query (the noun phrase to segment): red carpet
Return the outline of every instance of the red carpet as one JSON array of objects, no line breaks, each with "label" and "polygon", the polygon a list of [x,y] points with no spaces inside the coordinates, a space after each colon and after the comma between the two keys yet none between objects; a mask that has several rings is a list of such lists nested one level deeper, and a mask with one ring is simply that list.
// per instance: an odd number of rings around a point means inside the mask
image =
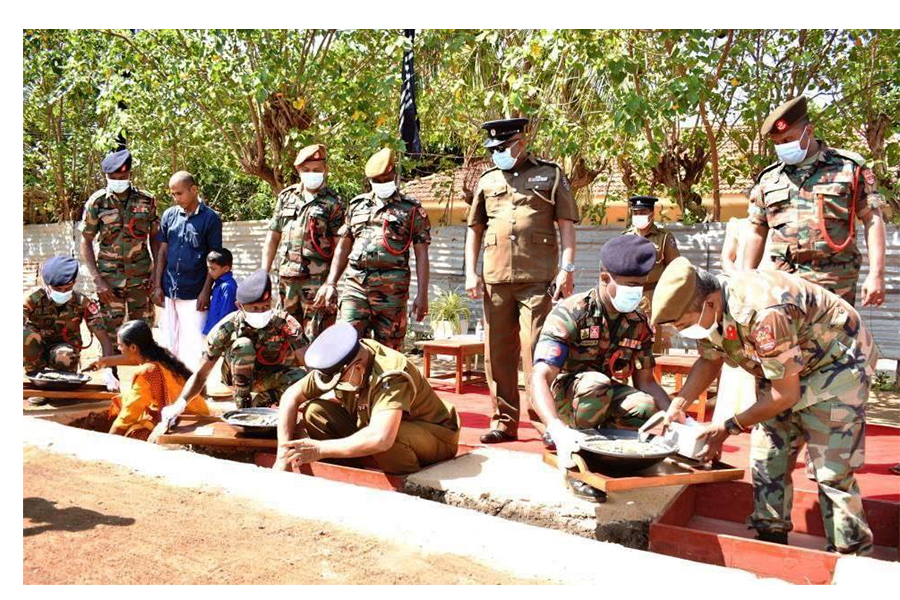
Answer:
[{"label": "red carpet", "polygon": [[[544,452],[538,431],[524,414],[519,427],[519,440],[512,442],[487,445],[481,443],[479,437],[489,429],[491,411],[491,403],[487,389],[484,385],[463,386],[463,394],[455,394],[449,381],[431,380],[432,385],[441,397],[455,405],[460,415],[462,426],[460,441],[460,454],[467,453],[472,447],[487,446],[509,450],[539,453]],[[891,466],[900,462],[900,428],[872,425],[868,425],[866,436],[866,462],[863,468],[855,472],[863,497],[900,502],[900,476],[891,474],[888,470]],[[728,438],[721,460],[729,464],[747,469],[749,460],[750,433]],[[816,484],[805,477],[805,465],[799,461],[793,475],[795,489],[816,491]],[[750,481],[749,469],[744,480]]]}]

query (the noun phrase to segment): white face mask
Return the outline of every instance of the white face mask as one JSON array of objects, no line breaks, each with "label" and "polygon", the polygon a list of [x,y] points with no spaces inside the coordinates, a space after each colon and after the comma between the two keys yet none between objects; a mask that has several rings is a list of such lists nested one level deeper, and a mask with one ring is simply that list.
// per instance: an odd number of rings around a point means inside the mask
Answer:
[{"label": "white face mask", "polygon": [[67,302],[72,298],[73,294],[73,289],[66,292],[62,292],[51,289],[48,288],[48,295],[52,301],[59,305],[65,304]]},{"label": "white face mask", "polygon": [[650,223],[650,215],[633,215],[632,222],[635,227],[639,229],[644,229],[648,227]]},{"label": "white face mask", "polygon": [[615,295],[611,297],[612,305],[621,313],[629,313],[634,311],[638,306],[642,298],[643,292],[643,286],[627,286],[616,284],[616,291]]},{"label": "white face mask", "polygon": [[311,191],[317,190],[324,184],[324,173],[314,172],[305,172],[300,174],[301,180],[306,190]]},{"label": "white face mask", "polygon": [[807,130],[806,127],[798,140],[781,144],[774,144],[776,153],[781,161],[787,165],[795,165],[803,162],[806,158],[808,150],[811,144],[811,139],[808,141],[806,149],[801,147],[801,140]]},{"label": "white face mask", "polygon": [[682,336],[689,339],[698,340],[707,339],[716,328],[717,326],[715,320],[710,327],[705,328],[700,325],[705,309],[706,303],[704,303],[697,323],[677,332]]},{"label": "white face mask", "polygon": [[123,193],[129,189],[130,185],[130,180],[121,180],[111,179],[108,177],[106,178],[107,184],[107,189],[113,193],[119,194]]},{"label": "white face mask", "polygon": [[264,328],[272,319],[274,311],[271,309],[264,312],[254,313],[244,311],[244,320],[252,327],[259,329]]},{"label": "white face mask", "polygon": [[386,199],[392,196],[396,191],[396,181],[391,181],[383,183],[377,183],[373,181],[370,181],[372,189],[376,196],[382,199]]}]

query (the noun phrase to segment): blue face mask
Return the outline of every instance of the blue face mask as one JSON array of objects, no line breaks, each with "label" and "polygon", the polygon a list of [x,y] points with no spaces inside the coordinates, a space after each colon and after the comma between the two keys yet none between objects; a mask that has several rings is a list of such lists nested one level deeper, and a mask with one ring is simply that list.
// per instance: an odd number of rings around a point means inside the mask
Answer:
[{"label": "blue face mask", "polygon": [[511,150],[512,145],[511,145],[502,151],[493,151],[491,155],[492,160],[497,167],[502,170],[510,170],[516,165],[516,159],[512,157]]},{"label": "blue face mask", "polygon": [[643,286],[627,286],[616,284],[616,293],[611,299],[613,306],[621,313],[629,313],[634,311],[638,306],[642,298],[643,292]]},{"label": "blue face mask", "polygon": [[[803,135],[797,140],[781,144],[774,144],[776,153],[780,160],[787,165],[795,165],[804,161],[811,144],[811,138],[809,141],[806,148],[801,148],[801,142]],[[804,135],[807,129],[804,129]]]}]

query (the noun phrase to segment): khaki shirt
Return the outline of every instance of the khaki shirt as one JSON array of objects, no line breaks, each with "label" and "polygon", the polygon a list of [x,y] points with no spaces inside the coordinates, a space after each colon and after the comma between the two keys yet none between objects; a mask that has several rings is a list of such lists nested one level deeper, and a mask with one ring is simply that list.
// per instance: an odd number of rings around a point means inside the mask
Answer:
[{"label": "khaki shirt", "polygon": [[628,234],[641,235],[653,243],[656,248],[657,254],[657,260],[655,266],[649,274],[644,285],[645,292],[654,289],[664,270],[667,265],[680,255],[674,236],[662,227],[653,222],[651,223],[647,233],[643,234],[633,225],[623,231],[623,235]]},{"label": "khaki shirt", "polygon": [[468,226],[485,225],[484,244],[483,277],[486,284],[551,282],[558,272],[558,255],[557,236],[554,226],[557,218],[579,222],[579,213],[567,179],[558,166],[553,163],[528,156],[524,162],[510,172],[495,168],[489,169],[480,177],[468,214]]},{"label": "khaki shirt", "polygon": [[[334,390],[337,400],[353,415],[357,417],[358,427],[362,428],[368,425],[373,415],[383,410],[402,410],[402,421],[420,421],[439,425],[453,431],[459,430],[459,419],[454,406],[441,399],[434,391],[418,369],[402,354],[370,339],[365,339],[360,342],[373,353],[365,384],[355,391]],[[305,399],[318,399],[327,392],[317,385],[313,372],[300,381],[300,391]],[[390,375],[390,371],[404,371],[410,378],[400,375]]]}]

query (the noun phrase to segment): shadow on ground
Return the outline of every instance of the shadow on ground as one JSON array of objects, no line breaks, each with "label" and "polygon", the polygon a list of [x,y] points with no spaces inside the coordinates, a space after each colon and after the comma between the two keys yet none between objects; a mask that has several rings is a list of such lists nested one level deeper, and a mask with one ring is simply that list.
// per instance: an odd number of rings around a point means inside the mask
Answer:
[{"label": "shadow on ground", "polygon": [[37,526],[23,528],[23,536],[27,537],[54,530],[75,532],[93,529],[99,525],[120,526],[128,526],[134,524],[135,520],[131,518],[107,515],[91,510],[78,507],[71,507],[60,509],[56,507],[56,502],[37,497],[23,498],[23,516]]}]

